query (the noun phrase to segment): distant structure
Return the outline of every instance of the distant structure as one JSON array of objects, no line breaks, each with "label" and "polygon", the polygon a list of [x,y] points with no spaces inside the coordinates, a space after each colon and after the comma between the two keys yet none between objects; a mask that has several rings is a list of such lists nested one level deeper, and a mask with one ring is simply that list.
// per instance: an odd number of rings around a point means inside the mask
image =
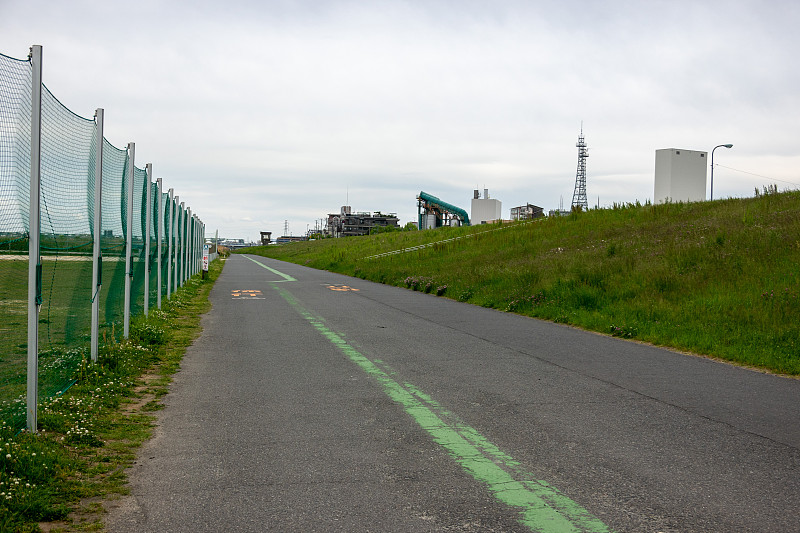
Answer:
[{"label": "distant structure", "polygon": [[261,245],[265,246],[270,244],[271,242],[271,232],[260,231],[261,241]]},{"label": "distant structure", "polygon": [[326,225],[325,232],[328,236],[339,237],[369,235],[374,228],[393,227],[399,227],[399,219],[395,213],[384,214],[378,211],[373,213],[367,212],[361,212],[353,213],[350,206],[342,206],[339,214],[329,214]]},{"label": "distant structure", "polygon": [[276,244],[280,245],[283,244],[287,244],[293,242],[299,242],[307,240],[307,236],[292,236],[284,235],[276,239]]},{"label": "distant structure", "polygon": [[511,219],[516,221],[523,220],[529,220],[544,217],[544,209],[529,203],[523,206],[513,207],[510,211]]},{"label": "distant structure", "polygon": [[549,210],[548,215],[549,217],[566,216],[570,215],[571,211],[564,209],[563,203],[563,196],[560,196],[559,207],[557,210]]},{"label": "distant structure", "polygon": [[220,238],[217,242],[218,246],[223,246],[230,249],[237,249],[255,245],[255,243],[251,243],[245,242],[245,239]]},{"label": "distant structure", "polygon": [[418,227],[420,230],[425,229],[432,229],[444,226],[470,226],[470,218],[466,211],[458,207],[443,201],[438,198],[423,191],[421,191],[417,197],[418,205]]},{"label": "distant structure", "polygon": [[579,208],[585,211],[588,210],[588,202],[586,192],[586,160],[588,157],[588,149],[584,137],[581,124],[581,131],[576,146],[578,149],[578,161],[575,185],[572,202],[572,209]]},{"label": "distant structure", "polygon": [[490,198],[488,189],[484,189],[484,197],[480,199],[480,192],[476,188],[471,205],[471,218],[473,224],[479,224],[502,219],[501,210],[502,212],[502,204],[500,200]]},{"label": "distant structure", "polygon": [[690,202],[706,200],[707,168],[707,152],[682,149],[669,148],[656,150],[655,163],[654,203],[660,203],[685,201]]}]

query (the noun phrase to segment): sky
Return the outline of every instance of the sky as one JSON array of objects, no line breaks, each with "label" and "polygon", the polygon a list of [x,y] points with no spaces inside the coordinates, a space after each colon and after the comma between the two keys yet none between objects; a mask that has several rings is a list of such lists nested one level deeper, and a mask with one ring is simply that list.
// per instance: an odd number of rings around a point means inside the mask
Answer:
[{"label": "sky", "polygon": [[586,191],[590,206],[653,200],[655,150],[668,147],[710,152],[715,145],[733,143],[715,152],[714,198],[754,196],[754,189],[775,183],[779,190],[800,188],[800,144],[796,133],[800,110],[800,68],[795,56],[800,46],[800,2],[786,1],[364,0],[95,1],[0,0],[0,54],[23,59],[33,44],[43,45],[43,82],[74,113],[91,119],[97,107],[105,110],[105,137],[119,149],[135,141],[137,167],[152,163],[154,172],[205,222],[207,234],[256,241],[260,231],[300,235],[345,204],[355,211],[397,212],[402,224],[417,220],[417,196],[421,190],[468,210],[474,189],[488,189],[491,197],[501,200],[504,219],[512,207],[532,203],[548,210],[571,205],[577,167],[577,139],[582,127],[589,150]]}]

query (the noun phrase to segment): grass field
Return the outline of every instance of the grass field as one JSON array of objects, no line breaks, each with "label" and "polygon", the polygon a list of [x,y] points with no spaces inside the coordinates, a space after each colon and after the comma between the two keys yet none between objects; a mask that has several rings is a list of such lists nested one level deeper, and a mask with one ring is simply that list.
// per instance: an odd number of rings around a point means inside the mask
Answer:
[{"label": "grass field", "polygon": [[[92,297],[92,256],[71,254],[58,257],[45,255],[42,261],[42,290],[43,304],[39,313],[39,390],[41,398],[45,398],[61,390],[70,383],[72,371],[80,363],[81,351],[89,347]],[[28,263],[27,256],[0,255],[0,419],[10,422],[24,415],[22,401],[26,392],[27,352],[27,317]],[[103,259],[103,284],[98,296],[100,303],[100,338],[109,341],[119,338],[122,333],[124,301],[125,264],[123,258],[109,255]],[[143,305],[144,262],[137,259],[134,264],[132,317],[142,313]],[[155,306],[156,273],[154,268],[151,273],[151,305]]]},{"label": "grass field", "polygon": [[186,349],[200,333],[200,316],[210,308],[208,293],[222,270],[222,261],[212,261],[206,281],[196,275],[146,318],[140,315],[132,320],[130,340],[118,342],[111,339],[101,345],[98,363],[88,361],[85,349],[68,377],[74,384],[64,393],[42,401],[39,407],[39,433],[18,432],[16,428],[0,420],[0,438],[5,450],[0,459],[0,531],[33,532],[42,530],[68,532],[103,530],[104,500],[125,493],[126,468],[133,463],[137,449],[153,432],[154,411],[161,409],[161,401]]},{"label": "grass field", "polygon": [[[576,326],[595,331],[715,357],[779,373],[800,375],[800,191],[710,202],[651,205],[625,205],[525,223],[389,233],[240,250],[388,284],[429,292],[466,302]],[[429,246],[381,257],[374,255],[421,246]]]}]

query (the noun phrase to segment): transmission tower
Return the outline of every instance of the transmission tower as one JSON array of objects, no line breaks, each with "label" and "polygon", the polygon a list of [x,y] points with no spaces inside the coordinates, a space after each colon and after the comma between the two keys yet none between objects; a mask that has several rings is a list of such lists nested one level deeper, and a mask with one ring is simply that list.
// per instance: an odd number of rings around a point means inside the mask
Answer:
[{"label": "transmission tower", "polygon": [[588,202],[586,192],[586,160],[588,157],[588,149],[584,137],[581,124],[581,131],[576,144],[578,151],[578,162],[575,185],[572,202],[572,209],[579,208],[585,211],[588,210]]}]

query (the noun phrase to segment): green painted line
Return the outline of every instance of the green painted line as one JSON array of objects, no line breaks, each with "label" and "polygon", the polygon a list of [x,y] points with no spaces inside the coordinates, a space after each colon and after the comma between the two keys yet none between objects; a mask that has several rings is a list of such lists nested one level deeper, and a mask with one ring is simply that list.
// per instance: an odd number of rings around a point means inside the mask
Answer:
[{"label": "green painted line", "polygon": [[246,258],[271,272],[284,278],[285,281],[293,282],[298,280],[288,275],[270,267],[258,261],[247,256],[243,256]]},{"label": "green painted line", "polygon": [[520,463],[501,450],[473,428],[465,424],[430,397],[409,383],[400,383],[391,376],[397,374],[381,360],[371,361],[351,346],[338,334],[327,327],[323,319],[315,316],[301,305],[290,292],[274,284],[281,297],[316,329],[368,375],[372,377],[381,385],[388,396],[403,407],[405,411],[473,477],[487,485],[491,493],[500,501],[519,510],[521,514],[520,522],[536,533],[607,533],[611,531],[607,526],[578,504],[544,481],[535,480],[533,476],[520,468]]}]

